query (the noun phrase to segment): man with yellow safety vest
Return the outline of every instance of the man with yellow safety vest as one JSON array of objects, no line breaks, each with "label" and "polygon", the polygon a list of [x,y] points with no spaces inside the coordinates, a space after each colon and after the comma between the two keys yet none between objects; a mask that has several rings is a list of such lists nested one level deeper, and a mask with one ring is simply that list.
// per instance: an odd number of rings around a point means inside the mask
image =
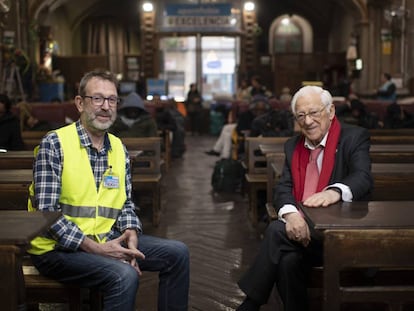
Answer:
[{"label": "man with yellow safety vest", "polygon": [[131,198],[131,178],[129,157],[126,149],[118,137],[106,132],[116,119],[119,99],[117,91],[117,80],[113,74],[101,71],[93,71],[85,74],[80,83],[79,92],[75,99],[75,103],[80,113],[80,119],[76,122],[48,133],[42,140],[38,150],[34,167],[34,181],[30,189],[29,211],[61,211],[63,215],[56,223],[51,226],[47,233],[32,240],[30,251],[33,263],[41,274],[61,282],[88,288],[98,288],[102,294],[104,310],[135,310],[135,299],[142,271],[159,271],[158,310],[188,310],[189,272],[189,252],[187,246],[182,242],[154,237],[143,234],[141,222],[135,213],[135,206]]}]

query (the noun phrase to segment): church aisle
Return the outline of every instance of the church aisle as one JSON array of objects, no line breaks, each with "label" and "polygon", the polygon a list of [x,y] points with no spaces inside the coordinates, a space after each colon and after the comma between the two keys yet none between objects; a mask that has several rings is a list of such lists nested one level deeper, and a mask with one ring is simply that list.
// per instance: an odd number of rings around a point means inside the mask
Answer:
[{"label": "church aisle", "polygon": [[[190,250],[191,261],[190,300],[189,310],[211,311],[226,310],[234,310],[240,304],[244,297],[237,285],[237,281],[254,257],[260,242],[259,234],[249,223],[247,217],[247,197],[243,197],[240,193],[228,194],[214,194],[210,185],[211,176],[215,162],[219,158],[206,155],[204,151],[211,149],[216,138],[211,136],[186,136],[187,150],[183,158],[174,160],[169,171],[163,176],[161,221],[158,228],[151,227],[149,209],[142,205],[141,218],[144,223],[144,231],[149,234],[180,240],[186,243]],[[140,286],[137,305],[139,311],[156,311],[157,287],[158,280],[156,273],[144,273]],[[261,310],[271,310],[264,306]]]}]

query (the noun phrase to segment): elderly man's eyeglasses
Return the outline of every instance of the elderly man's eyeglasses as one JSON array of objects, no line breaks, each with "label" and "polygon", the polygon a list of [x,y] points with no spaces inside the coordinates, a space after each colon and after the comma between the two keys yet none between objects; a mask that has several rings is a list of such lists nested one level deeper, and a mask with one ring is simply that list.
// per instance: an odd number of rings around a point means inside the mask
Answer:
[{"label": "elderly man's eyeglasses", "polygon": [[120,103],[120,98],[119,98],[115,96],[105,97],[101,95],[97,95],[89,96],[86,95],[81,97],[85,98],[89,98],[91,99],[91,103],[95,106],[102,106],[107,99],[109,106],[114,107],[119,103]]},{"label": "elderly man's eyeglasses", "polygon": [[325,105],[322,109],[315,111],[311,111],[307,113],[299,113],[295,115],[295,119],[300,123],[304,123],[307,116],[314,120],[320,118],[322,113],[326,108],[326,106]]}]

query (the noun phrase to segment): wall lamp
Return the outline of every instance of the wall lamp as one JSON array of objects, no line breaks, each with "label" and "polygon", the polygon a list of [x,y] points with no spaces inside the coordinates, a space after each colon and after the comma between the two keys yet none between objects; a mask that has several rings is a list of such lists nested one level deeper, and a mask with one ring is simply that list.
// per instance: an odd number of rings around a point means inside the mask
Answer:
[{"label": "wall lamp", "polygon": [[143,11],[146,12],[152,12],[154,9],[154,7],[152,3],[147,1],[148,2],[144,2],[142,6]]},{"label": "wall lamp", "polygon": [[253,11],[255,8],[255,3],[251,1],[248,1],[244,3],[244,10],[247,11]]}]

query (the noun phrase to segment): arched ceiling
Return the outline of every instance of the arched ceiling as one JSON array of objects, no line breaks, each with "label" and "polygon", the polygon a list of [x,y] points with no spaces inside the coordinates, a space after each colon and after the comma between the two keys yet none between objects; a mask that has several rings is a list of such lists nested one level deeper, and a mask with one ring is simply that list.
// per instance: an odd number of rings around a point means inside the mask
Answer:
[{"label": "arched ceiling", "polygon": [[41,21],[44,16],[48,14],[52,14],[55,10],[63,10],[73,28],[75,28],[85,17],[102,16],[112,16],[120,18],[124,20],[132,19],[136,20],[139,16],[138,11],[138,0],[120,0],[116,1],[112,0],[29,0],[29,5],[30,17],[36,20]]},{"label": "arched ceiling", "polygon": [[[31,17],[37,19],[43,15],[52,12],[59,8],[63,8],[66,12],[73,25],[78,24],[79,20],[88,15],[94,15],[99,12],[103,12],[107,11],[116,16],[128,14],[135,14],[138,18],[138,0],[117,0],[119,1],[110,0],[28,0]],[[343,7],[346,11],[351,12],[360,20],[364,20],[367,15],[366,4],[367,0],[280,0],[276,1],[260,0],[256,0],[258,10],[266,13],[282,11],[282,15],[290,12],[303,15],[311,20],[330,20],[332,10],[337,6]],[[130,8],[126,12],[123,10]]]}]

